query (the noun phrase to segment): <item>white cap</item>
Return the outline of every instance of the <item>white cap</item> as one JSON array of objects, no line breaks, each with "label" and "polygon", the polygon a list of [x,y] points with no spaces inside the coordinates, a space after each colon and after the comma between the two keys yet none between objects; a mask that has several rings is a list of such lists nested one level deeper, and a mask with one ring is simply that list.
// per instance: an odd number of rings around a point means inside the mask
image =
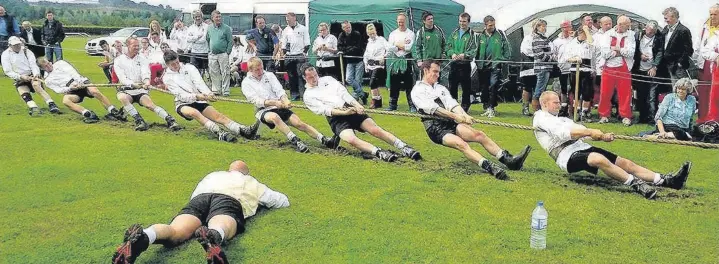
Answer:
[{"label": "white cap", "polygon": [[8,40],[9,45],[13,46],[11,45],[21,44],[23,43],[21,39],[16,36],[13,36],[8,39]]}]

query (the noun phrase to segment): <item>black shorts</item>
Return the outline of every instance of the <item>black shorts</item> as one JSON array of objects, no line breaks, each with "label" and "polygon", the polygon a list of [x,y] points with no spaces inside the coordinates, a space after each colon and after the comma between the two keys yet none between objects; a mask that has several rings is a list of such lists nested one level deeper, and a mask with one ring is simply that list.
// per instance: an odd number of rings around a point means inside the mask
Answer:
[{"label": "black shorts", "polygon": [[14,84],[15,87],[18,88],[21,86],[25,86],[29,88],[29,90],[31,93],[35,93],[34,87],[33,86],[31,82],[25,81],[15,81]]},{"label": "black shorts", "polygon": [[67,93],[66,95],[75,95],[79,97],[79,103],[83,102],[84,98],[95,98],[89,92],[87,88],[83,88],[85,89],[74,90]]},{"label": "black shorts", "polygon": [[429,137],[434,143],[442,145],[443,141],[443,137],[448,134],[456,135],[457,126],[458,124],[452,121],[432,119],[427,119],[422,121],[425,128],[426,132]]},{"label": "black shorts", "polygon": [[184,208],[180,210],[176,217],[183,214],[188,214],[196,217],[206,226],[209,220],[215,216],[220,215],[226,215],[234,218],[237,223],[237,233],[241,233],[244,229],[245,220],[243,214],[243,210],[239,201],[227,195],[214,193],[205,193],[192,198]]},{"label": "black shorts", "polygon": [[193,118],[186,116],[182,114],[181,109],[184,107],[189,107],[193,108],[197,110],[201,113],[208,107],[210,106],[210,105],[206,103],[202,103],[195,102],[188,104],[181,104],[176,106],[176,111],[178,115],[189,121],[194,119]]},{"label": "black shorts", "polygon": [[136,103],[141,106],[143,106],[140,101],[141,97],[146,95],[149,96],[149,94],[147,93],[143,93],[135,95],[131,95],[125,92],[120,92],[118,93],[123,93],[128,95],[131,96],[132,100],[131,103]]},{"label": "black shorts", "polygon": [[593,174],[597,174],[599,168],[591,167],[588,163],[588,157],[590,153],[597,153],[602,155],[608,159],[612,164],[616,164],[618,156],[613,153],[603,149],[596,147],[592,147],[585,150],[578,151],[572,154],[568,161],[567,170],[569,173],[573,173],[578,172],[583,170],[589,172]]},{"label": "black shorts", "polygon": [[525,91],[531,93],[532,93],[535,87],[536,87],[537,79],[536,75],[529,75],[521,77],[521,82],[523,87],[523,91]]},{"label": "black shorts", "polygon": [[337,116],[327,117],[328,122],[332,130],[335,135],[339,135],[343,130],[349,129],[356,130],[360,132],[365,132],[361,129],[361,125],[366,119],[370,119],[369,115],[363,114],[351,114],[353,115],[341,116]]},{"label": "black shorts", "polygon": [[275,125],[272,123],[265,121],[265,116],[266,114],[271,112],[277,114],[283,122],[287,122],[292,115],[294,114],[291,110],[287,109],[273,109],[265,111],[260,117],[260,121],[264,124],[267,125],[270,129],[274,129]]}]

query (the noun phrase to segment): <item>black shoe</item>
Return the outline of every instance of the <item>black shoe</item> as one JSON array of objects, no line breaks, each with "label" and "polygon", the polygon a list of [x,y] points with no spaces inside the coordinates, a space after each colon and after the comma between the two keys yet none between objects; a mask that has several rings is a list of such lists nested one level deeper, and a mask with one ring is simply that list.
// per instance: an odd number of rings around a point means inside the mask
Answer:
[{"label": "black shoe", "polygon": [[145,119],[139,118],[135,118],[135,130],[138,131],[144,131],[148,130],[149,126],[148,125],[144,120]]},{"label": "black shoe", "polygon": [[123,109],[117,110],[119,109],[114,108],[110,113],[105,116],[105,118],[110,120],[117,121],[125,122],[127,121],[127,117],[124,115],[124,111]]},{"label": "black shoe", "polygon": [[254,125],[248,126],[242,126],[242,128],[240,130],[240,136],[244,137],[248,139],[256,139],[256,135],[260,125],[260,122],[258,121],[253,124]]},{"label": "black shoe", "polygon": [[389,151],[380,149],[375,156],[380,159],[387,162],[393,162],[398,159],[398,156],[395,154]]},{"label": "black shoe", "polygon": [[654,188],[644,181],[638,178],[635,178],[632,182],[630,186],[637,192],[642,195],[647,199],[651,200],[655,198],[656,194],[656,190]]},{"label": "black shoe", "polygon": [[690,172],[692,164],[691,162],[685,162],[680,169],[676,172],[672,174],[668,174],[663,176],[664,182],[660,185],[663,187],[667,187],[679,190],[683,188]]},{"label": "black shoe", "polygon": [[49,112],[53,114],[60,114],[60,111],[58,107],[54,102],[49,102],[51,103],[48,103],[49,108]]},{"label": "black shoe", "polygon": [[405,146],[405,147],[401,149],[402,153],[404,156],[416,161],[421,159],[422,158],[420,153],[412,148],[408,146]]},{"label": "black shoe", "polygon": [[91,111],[89,111],[82,115],[84,116],[83,122],[87,124],[96,123],[100,121],[99,117],[93,112]]},{"label": "black shoe", "polygon": [[29,108],[28,114],[31,116],[37,116],[41,115],[41,113],[38,107],[31,107],[33,108]]},{"label": "black shoe", "polygon": [[580,115],[580,121],[585,123],[589,123],[593,122],[591,118],[591,114],[590,111],[584,109]]},{"label": "black shoe", "polygon": [[194,233],[194,234],[198,241],[206,252],[206,259],[208,264],[229,264],[228,260],[221,247],[222,239],[220,234],[215,230],[208,229],[206,226],[200,226]]},{"label": "black shoe", "polygon": [[309,149],[307,145],[298,138],[296,137],[289,141],[293,144],[297,152],[304,153],[305,153],[309,152]]},{"label": "black shoe", "polygon": [[167,121],[168,128],[172,131],[178,131],[182,129],[182,128],[176,121],[173,117],[168,115],[165,119],[166,123]]},{"label": "black shoe", "polygon": [[513,170],[519,170],[522,168],[523,164],[528,156],[532,149],[531,146],[526,146],[523,150],[515,156],[511,155],[508,151],[504,150],[499,160],[502,163],[507,166],[508,169]]},{"label": "black shoe", "polygon": [[398,108],[399,107],[395,104],[390,103],[388,107],[388,108],[385,109],[385,111],[396,111]]},{"label": "black shoe", "polygon": [[125,233],[123,242],[117,249],[112,258],[112,264],[129,264],[134,263],[137,257],[144,251],[149,247],[149,240],[148,236],[144,233],[141,225],[137,224],[133,224],[132,226],[127,229]]},{"label": "black shoe", "polygon": [[362,102],[363,105],[367,105],[368,101],[369,94],[365,93],[363,93],[363,94],[360,98]]},{"label": "black shoe", "polygon": [[218,140],[232,143],[237,141],[237,138],[231,133],[223,131],[222,131],[218,133]]},{"label": "black shoe", "polygon": [[321,141],[322,144],[326,147],[330,149],[337,149],[337,148],[339,145],[340,141],[340,137],[336,135],[331,136],[333,137],[323,137]]},{"label": "black shoe", "polygon": [[486,160],[482,163],[481,167],[490,174],[494,176],[496,178],[500,180],[507,180],[508,176],[502,167],[488,160]]},{"label": "black shoe", "polygon": [[522,115],[528,116],[532,116],[531,112],[530,111],[529,106],[524,106],[522,110]]}]

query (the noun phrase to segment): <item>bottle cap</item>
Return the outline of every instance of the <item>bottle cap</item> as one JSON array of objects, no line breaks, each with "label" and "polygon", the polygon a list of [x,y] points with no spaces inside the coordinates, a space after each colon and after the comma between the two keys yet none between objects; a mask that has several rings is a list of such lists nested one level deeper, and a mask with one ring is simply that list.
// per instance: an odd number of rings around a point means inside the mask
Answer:
[{"label": "bottle cap", "polygon": [[539,206],[543,206],[544,205],[543,201],[538,201],[537,205]]}]

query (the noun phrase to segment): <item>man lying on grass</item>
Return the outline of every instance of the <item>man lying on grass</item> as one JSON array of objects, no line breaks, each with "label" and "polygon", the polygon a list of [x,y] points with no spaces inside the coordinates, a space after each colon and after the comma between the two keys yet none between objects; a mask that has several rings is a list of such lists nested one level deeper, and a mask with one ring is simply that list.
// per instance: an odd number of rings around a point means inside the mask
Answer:
[{"label": "man lying on grass", "polygon": [[229,240],[239,233],[244,231],[245,220],[255,214],[259,206],[270,208],[282,208],[290,205],[286,195],[271,189],[250,176],[248,166],[242,161],[238,160],[231,163],[229,171],[221,171],[210,173],[200,181],[192,194],[189,202],[172,221],[170,225],[162,224],[155,224],[143,230],[140,224],[134,224],[126,230],[123,242],[117,249],[112,258],[112,264],[134,263],[137,257],[152,244],[163,244],[167,246],[174,246],[182,243],[194,236],[206,252],[207,263],[229,263],[221,247],[221,242]]},{"label": "man lying on grass", "polygon": [[546,91],[540,95],[541,110],[535,112],[533,122],[535,136],[540,144],[556,162],[558,166],[566,172],[573,173],[583,170],[595,174],[600,170],[612,178],[632,187],[636,191],[648,199],[653,199],[656,195],[656,189],[650,185],[680,189],[684,186],[691,168],[691,162],[685,162],[676,173],[661,175],[638,165],[627,159],[618,156],[606,150],[592,146],[582,141],[583,137],[590,137],[594,140],[609,142],[614,140],[614,133],[605,133],[596,129],[590,129],[578,124],[567,118],[557,116],[561,106],[558,94],[552,91]]},{"label": "man lying on grass", "polygon": [[50,62],[44,57],[37,58],[37,65],[45,71],[45,85],[54,91],[59,94],[64,94],[62,101],[68,108],[80,114],[84,117],[83,121],[86,123],[95,123],[99,121],[99,117],[94,112],[79,105],[86,98],[97,98],[107,110],[108,114],[106,118],[112,120],[127,121],[126,117],[117,109],[111,103],[108,98],[101,93],[97,87],[83,87],[83,85],[90,83],[87,77],[81,76],[73,66],[64,60],[59,60],[54,63]]},{"label": "man lying on grass", "polygon": [[339,135],[340,138],[365,153],[370,153],[383,161],[392,162],[399,158],[395,153],[376,147],[369,143],[358,138],[353,131],[365,132],[394,146],[400,150],[404,156],[417,160],[421,159],[420,153],[416,151],[394,135],[384,130],[375,123],[373,119],[364,113],[364,107],[349,94],[345,86],[330,76],[319,77],[315,67],[305,63],[301,70],[306,81],[305,90],[303,98],[305,105],[316,114],[326,116],[331,128],[335,135]]},{"label": "man lying on grass", "polygon": [[313,127],[303,122],[294,112],[290,110],[291,104],[285,92],[274,73],[264,71],[262,60],[256,57],[251,57],[248,62],[249,74],[242,82],[242,91],[246,98],[256,107],[256,111],[255,115],[258,120],[265,124],[271,129],[276,128],[285,135],[298,152],[304,153],[309,151],[307,145],[300,140],[290,129],[288,125],[296,128],[304,132],[311,137],[316,139],[325,146],[331,149],[335,149],[339,143],[339,137],[326,137],[319,132]]},{"label": "man lying on grass", "polygon": [[427,60],[421,64],[422,80],[417,82],[411,92],[412,101],[421,113],[441,117],[446,119],[438,119],[422,118],[428,136],[435,143],[459,150],[471,161],[497,178],[503,180],[509,178],[502,167],[486,159],[480,154],[469,146],[468,142],[478,142],[492,155],[497,158],[511,170],[518,170],[522,168],[524,162],[531,151],[531,147],[527,146],[516,156],[511,155],[508,151],[502,149],[482,131],[477,130],[471,126],[473,120],[450,94],[447,88],[438,83],[440,68],[440,62]]},{"label": "man lying on grass", "polygon": [[[163,82],[167,88],[175,97],[176,111],[179,115],[187,120],[196,120],[202,125],[218,137],[218,140],[229,142],[236,141],[235,135],[239,135],[249,139],[255,138],[259,126],[259,122],[251,126],[246,126],[238,123],[228,118],[209,105],[208,101],[215,101],[216,98],[212,92],[207,86],[198,71],[193,65],[181,63],[176,52],[169,50],[164,53],[164,60],[167,66],[167,69],[163,77]],[[218,122],[231,131],[234,135],[224,131],[217,125]]]}]

